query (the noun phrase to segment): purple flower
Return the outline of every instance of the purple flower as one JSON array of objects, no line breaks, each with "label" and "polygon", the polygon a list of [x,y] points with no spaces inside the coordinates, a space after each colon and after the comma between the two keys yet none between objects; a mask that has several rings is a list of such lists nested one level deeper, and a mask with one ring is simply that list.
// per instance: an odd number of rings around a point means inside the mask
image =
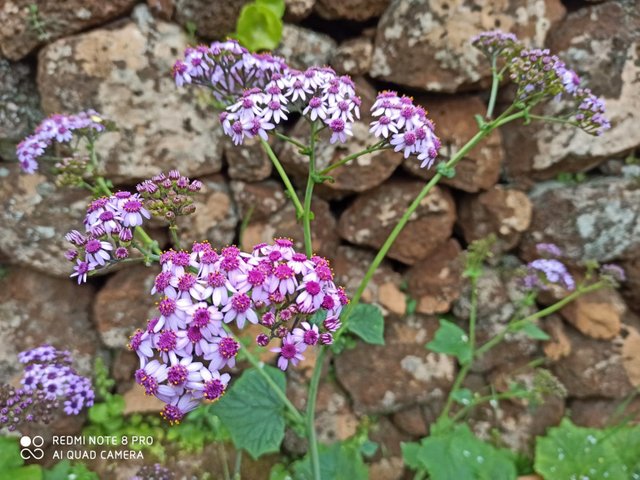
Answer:
[{"label": "purple flower", "polygon": [[287,368],[290,361],[294,366],[304,359],[302,352],[306,349],[307,345],[305,343],[299,342],[296,339],[292,334],[290,334],[283,338],[281,347],[270,349],[273,352],[280,353],[277,364],[280,369],[285,371]]},{"label": "purple flower", "polygon": [[538,254],[543,255],[547,255],[553,257],[561,257],[563,256],[562,252],[558,246],[552,243],[540,243],[536,245],[536,250]]},{"label": "purple flower", "polygon": [[532,288],[536,287],[546,289],[548,284],[554,284],[562,286],[569,290],[575,289],[575,281],[562,262],[554,259],[538,259],[528,263],[527,268],[529,273],[525,278],[525,286]]},{"label": "purple flower", "polygon": [[605,264],[600,267],[600,274],[604,276],[608,277],[612,279],[616,282],[623,282],[627,280],[625,270],[621,267],[617,265],[613,264]]},{"label": "purple flower", "polygon": [[522,46],[517,38],[514,34],[502,32],[501,30],[494,30],[492,31],[486,31],[472,37],[471,40],[472,45],[480,50],[489,57],[491,57],[505,53],[510,54],[517,51],[522,48]]},{"label": "purple flower", "polygon": [[224,316],[224,322],[228,323],[235,320],[238,328],[243,329],[246,320],[254,324],[258,323],[258,318],[256,312],[251,307],[251,298],[243,293],[236,293],[231,297],[230,301],[222,310],[222,312],[226,312]]}]

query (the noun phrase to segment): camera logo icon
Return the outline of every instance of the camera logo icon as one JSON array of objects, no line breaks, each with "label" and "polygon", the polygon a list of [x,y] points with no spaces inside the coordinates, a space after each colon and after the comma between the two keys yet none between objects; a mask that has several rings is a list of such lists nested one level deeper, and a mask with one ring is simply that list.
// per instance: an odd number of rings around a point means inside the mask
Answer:
[{"label": "camera logo icon", "polygon": [[32,459],[39,460],[44,457],[44,450],[41,448],[44,444],[44,440],[42,436],[36,436],[32,437],[26,436],[22,436],[19,441],[21,448],[20,455],[23,460],[27,460]]}]

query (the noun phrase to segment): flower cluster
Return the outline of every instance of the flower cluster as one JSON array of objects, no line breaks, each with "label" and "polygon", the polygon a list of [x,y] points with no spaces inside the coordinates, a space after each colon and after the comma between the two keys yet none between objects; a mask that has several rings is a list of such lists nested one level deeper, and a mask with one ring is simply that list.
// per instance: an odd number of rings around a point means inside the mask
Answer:
[{"label": "flower cluster", "polygon": [[575,282],[572,276],[568,271],[566,267],[561,261],[554,257],[559,257],[563,254],[556,245],[548,243],[541,243],[536,246],[537,252],[545,258],[536,259],[528,263],[526,267],[527,272],[523,279],[524,288],[533,289],[548,290],[550,285],[557,285],[570,290],[575,290]]},{"label": "flower cluster", "polygon": [[167,175],[161,173],[137,185],[137,191],[144,200],[144,205],[153,216],[163,218],[170,222],[174,222],[177,217],[191,214],[195,212],[195,207],[192,196],[195,193],[200,191],[202,187],[202,183],[198,180],[191,181],[188,177],[182,176],[178,170],[172,170]]},{"label": "flower cluster", "polygon": [[287,119],[290,112],[298,112],[312,120],[321,122],[332,132],[330,143],[343,142],[352,134],[352,124],[360,115],[360,98],[356,95],[354,83],[348,76],[339,76],[330,68],[312,67],[303,72],[290,68],[281,58],[266,54],[252,54],[231,39],[225,42],[215,42],[210,45],[187,49],[184,59],[174,65],[174,77],[178,86],[188,83],[195,83],[209,86],[218,100],[223,103],[225,110],[220,116],[224,131],[237,144],[256,136],[266,139],[268,131]]},{"label": "flower cluster", "polygon": [[68,260],[77,262],[71,277],[77,277],[78,284],[86,282],[88,273],[116,261],[126,259],[129,255],[128,246],[133,238],[133,229],[142,224],[145,218],[149,220],[150,214],[143,204],[143,200],[140,195],[124,191],[120,191],[108,197],[102,197],[92,201],[88,207],[84,222],[85,230],[84,234],[76,230],[67,233],[66,238],[74,247],[66,252],[65,256]]},{"label": "flower cluster", "polygon": [[[339,314],[347,299],[344,291],[333,284],[333,274],[326,260],[315,256],[311,258],[294,250],[292,242],[287,239],[276,239],[273,245],[259,244],[249,254],[231,246],[216,252],[208,243],[195,243],[191,252],[169,251],[161,255],[162,272],[157,276],[151,293],[163,295],[158,305],[159,316],[148,321],[146,329],[137,331],[131,338],[129,346],[140,358],[140,367],[136,374],[136,381],[145,388],[147,394],[156,396],[167,404],[162,413],[170,423],[178,422],[202,400],[216,401],[225,391],[231,377],[221,369],[234,366],[240,345],[223,325],[233,323],[241,330],[247,323],[262,325],[265,329],[255,341],[265,347],[275,338],[281,339],[281,346],[273,350],[279,352],[278,366],[284,371],[290,362],[295,365],[301,360],[303,351],[309,346],[333,343],[332,333],[340,327]],[[327,317],[318,325],[311,320],[318,311]]]},{"label": "flower cluster", "polygon": [[5,426],[13,432],[22,422],[39,422],[48,423],[51,419],[55,410],[62,405],[64,412],[68,415],[78,415],[83,408],[93,406],[94,393],[89,379],[80,375],[73,369],[71,354],[67,351],[60,351],[49,345],[44,345],[32,350],[21,352],[18,357],[19,361],[25,365],[23,376],[21,380],[22,387],[18,389],[5,385],[0,388],[0,426]]},{"label": "flower cluster", "polygon": [[435,160],[441,145],[439,138],[435,135],[433,122],[427,118],[427,112],[422,107],[414,105],[412,98],[405,96],[399,96],[395,91],[384,91],[379,94],[371,109],[371,114],[375,119],[371,124],[370,132],[375,136],[388,142],[397,152],[401,150],[406,158],[414,154],[421,162],[421,168],[430,168]]},{"label": "flower cluster", "polygon": [[73,138],[74,132],[78,132],[82,135],[86,135],[92,132],[102,132],[106,129],[103,117],[92,109],[73,115],[67,115],[55,114],[42,121],[33,134],[27,137],[17,145],[16,153],[22,169],[27,173],[34,173],[38,168],[37,159],[43,155],[45,151],[55,141],[59,143],[68,143]]},{"label": "flower cluster", "polygon": [[506,53],[511,54],[517,52],[522,49],[522,45],[514,34],[510,33],[506,33],[499,30],[493,30],[479,33],[471,38],[471,42],[473,46],[483,52],[487,57],[491,58]]}]

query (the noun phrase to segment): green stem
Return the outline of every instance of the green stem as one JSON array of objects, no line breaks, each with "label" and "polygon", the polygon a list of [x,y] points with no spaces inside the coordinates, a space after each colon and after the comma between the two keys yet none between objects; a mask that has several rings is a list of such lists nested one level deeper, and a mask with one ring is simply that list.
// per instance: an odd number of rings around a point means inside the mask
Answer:
[{"label": "green stem", "polygon": [[327,167],[319,172],[318,171],[319,175],[325,175],[335,169],[347,163],[352,160],[364,155],[383,149],[386,142],[385,141],[381,141],[361,151],[354,153],[343,158],[337,162]]},{"label": "green stem", "polygon": [[568,124],[566,125],[578,126],[577,122],[572,121],[568,119],[558,118],[554,117],[544,116],[529,114],[529,118],[533,120],[537,120],[551,123]]},{"label": "green stem", "polygon": [[241,476],[242,454],[242,450],[237,450],[235,461],[234,473],[233,480],[240,480]]},{"label": "green stem", "polygon": [[557,311],[579,297],[585,294],[599,289],[606,285],[605,282],[597,282],[593,284],[585,287],[580,287],[570,294],[554,304],[522,319],[511,323],[507,326],[499,333],[476,350],[475,357],[479,357],[487,352],[501,342],[508,333],[518,331],[528,323],[538,319],[543,318]]},{"label": "green stem", "polygon": [[295,146],[304,151],[307,149],[307,146],[305,145],[293,138],[276,131],[275,134],[277,137]]},{"label": "green stem", "polygon": [[176,249],[180,250],[181,246],[179,237],[178,232],[178,228],[176,224],[170,224],[169,229],[173,244]]},{"label": "green stem", "polygon": [[494,55],[491,60],[492,83],[490,97],[487,110],[486,117],[488,120],[492,117],[496,101],[498,89],[500,81],[500,75],[498,74],[496,65],[497,63],[497,55]]},{"label": "green stem", "polygon": [[306,413],[306,420],[307,434],[309,442],[309,448],[311,456],[311,461],[314,480],[321,480],[320,469],[320,465],[317,436],[315,429],[315,412],[318,388],[326,352],[326,348],[320,348],[315,365],[309,388]]},{"label": "green stem", "polygon": [[307,183],[305,192],[304,203],[302,218],[304,238],[304,243],[306,255],[310,258],[313,254],[313,249],[311,231],[311,221],[312,215],[311,208],[311,204],[314,186],[316,182],[315,179],[315,155],[316,125],[314,121],[311,126],[310,144],[308,152],[309,160],[309,167]]},{"label": "green stem", "polygon": [[299,219],[302,215],[304,210],[295,190],[284,169],[268,142],[261,138],[261,144],[279,174],[296,209],[296,214]]}]

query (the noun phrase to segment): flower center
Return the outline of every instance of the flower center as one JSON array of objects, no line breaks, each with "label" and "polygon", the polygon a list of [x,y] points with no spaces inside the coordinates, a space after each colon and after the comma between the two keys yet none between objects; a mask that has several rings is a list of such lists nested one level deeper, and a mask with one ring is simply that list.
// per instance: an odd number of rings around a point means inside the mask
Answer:
[{"label": "flower center", "polygon": [[185,383],[187,378],[188,372],[187,368],[183,365],[178,364],[173,366],[169,368],[168,373],[168,380],[171,384],[176,385],[181,385]]},{"label": "flower center", "polygon": [[235,357],[237,354],[239,349],[239,345],[236,341],[231,338],[225,337],[220,341],[219,348],[219,353],[223,358],[228,359]]}]

